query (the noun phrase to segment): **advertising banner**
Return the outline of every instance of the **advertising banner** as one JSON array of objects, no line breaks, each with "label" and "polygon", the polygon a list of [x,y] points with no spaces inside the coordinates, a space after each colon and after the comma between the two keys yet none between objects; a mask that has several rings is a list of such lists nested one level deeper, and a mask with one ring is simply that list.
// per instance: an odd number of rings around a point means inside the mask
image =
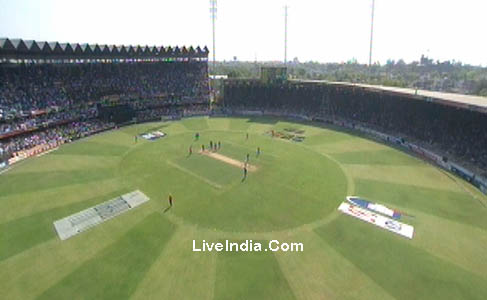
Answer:
[{"label": "advertising banner", "polygon": [[414,230],[413,226],[399,222],[390,218],[386,217],[346,202],[342,202],[338,209],[340,211],[343,213],[361,220],[374,225],[392,232],[407,238],[411,239],[413,238]]},{"label": "advertising banner", "polygon": [[245,111],[240,111],[239,113],[246,116],[261,116],[263,115],[262,111],[258,111],[256,110],[257,111],[243,110]]},{"label": "advertising banner", "polygon": [[162,132],[158,131],[154,131],[154,132],[142,134],[141,137],[147,140],[155,140],[166,136],[166,134]]}]

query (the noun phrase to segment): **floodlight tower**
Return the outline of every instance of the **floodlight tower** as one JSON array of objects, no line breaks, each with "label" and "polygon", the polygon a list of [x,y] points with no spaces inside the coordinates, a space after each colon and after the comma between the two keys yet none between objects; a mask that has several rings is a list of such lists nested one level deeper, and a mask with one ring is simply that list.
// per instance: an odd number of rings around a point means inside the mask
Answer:
[{"label": "floodlight tower", "polygon": [[213,71],[215,72],[216,55],[215,46],[215,23],[217,16],[217,0],[210,0],[210,15],[212,20],[212,24],[213,42]]},{"label": "floodlight tower", "polygon": [[375,4],[375,0],[372,0],[372,5],[371,22],[371,30],[370,43],[369,60],[369,66],[373,65],[372,64],[372,57],[373,43],[373,39],[374,21],[374,16]]},{"label": "floodlight tower", "polygon": [[283,8],[285,8],[285,32],[284,49],[284,64],[287,65],[287,39],[288,21],[288,10],[289,6],[287,5]]}]

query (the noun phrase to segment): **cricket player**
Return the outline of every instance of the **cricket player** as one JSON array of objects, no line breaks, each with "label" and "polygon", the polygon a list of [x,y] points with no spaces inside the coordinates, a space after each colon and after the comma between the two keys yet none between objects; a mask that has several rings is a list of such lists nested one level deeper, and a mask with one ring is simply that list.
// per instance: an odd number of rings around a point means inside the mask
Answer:
[{"label": "cricket player", "polygon": [[256,155],[259,156],[260,154],[260,147],[257,147],[257,150]]},{"label": "cricket player", "polygon": [[169,194],[168,199],[170,207],[174,206],[173,205],[173,198],[171,194]]}]

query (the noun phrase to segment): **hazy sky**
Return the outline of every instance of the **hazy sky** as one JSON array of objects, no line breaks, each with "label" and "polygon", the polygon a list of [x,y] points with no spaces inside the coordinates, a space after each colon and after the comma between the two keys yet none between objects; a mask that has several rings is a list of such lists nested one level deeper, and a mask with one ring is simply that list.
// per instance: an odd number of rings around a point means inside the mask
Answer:
[{"label": "hazy sky", "polygon": [[[105,0],[0,0],[0,37],[80,43],[162,45],[207,45],[211,50],[211,23],[209,9],[209,0],[179,0],[175,1],[155,0],[119,1]],[[260,0],[218,0],[217,39],[217,60],[229,60],[235,56],[240,60],[284,60],[284,5],[289,4],[288,59],[298,57],[300,61],[341,62],[355,58],[362,63],[368,63],[370,31],[371,0]],[[418,60],[422,53],[441,60],[453,59],[476,65],[487,65],[487,0],[376,0],[373,60],[383,63],[390,58],[397,60],[402,57],[407,62]]]}]

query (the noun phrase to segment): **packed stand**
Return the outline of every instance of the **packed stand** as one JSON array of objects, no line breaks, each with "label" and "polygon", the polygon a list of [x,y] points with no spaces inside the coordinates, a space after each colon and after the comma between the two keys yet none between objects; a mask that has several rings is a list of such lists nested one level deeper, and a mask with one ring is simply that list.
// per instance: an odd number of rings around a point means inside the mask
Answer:
[{"label": "packed stand", "polygon": [[84,121],[74,122],[64,125],[54,127],[44,130],[21,135],[8,139],[0,141],[0,152],[13,154],[20,151],[27,150],[39,145],[52,144],[58,144],[72,141],[102,131],[113,128],[114,124],[96,120],[91,120],[89,121]]},{"label": "packed stand", "polygon": [[92,107],[88,108],[81,108],[62,111],[54,111],[37,115],[30,115],[23,118],[18,118],[11,120],[3,120],[3,123],[0,123],[0,137],[2,137],[16,133],[20,133],[26,131],[30,131],[39,128],[46,128],[50,126],[80,119],[88,119],[95,118],[97,115],[96,107]]},{"label": "packed stand", "polygon": [[17,152],[51,141],[68,140],[107,128],[114,125],[99,120],[98,105],[104,105],[111,99],[116,99],[115,104],[109,102],[108,105],[128,104],[140,118],[141,121],[156,119],[162,115],[179,113],[183,109],[170,107],[209,102],[208,70],[206,62],[162,62],[90,63],[62,64],[34,64],[0,65],[0,156],[3,161]]},{"label": "packed stand", "polygon": [[182,110],[177,107],[168,106],[168,107],[152,109],[143,110],[137,111],[136,115],[137,121],[138,122],[156,121],[160,121],[163,116],[181,117],[181,111]]},{"label": "packed stand", "polygon": [[288,83],[281,85],[266,85],[256,82],[252,83],[246,82],[239,83],[233,82],[226,84],[224,103],[227,108],[248,110],[255,109],[270,111],[277,111],[305,115],[311,118],[329,118],[342,119],[369,127],[422,145],[448,157],[452,157],[476,166],[485,173],[487,172],[487,135],[483,132],[487,126],[487,114],[411,98],[404,96],[372,91],[361,88],[336,86],[332,85],[301,83]]},{"label": "packed stand", "polygon": [[5,66],[0,68],[0,116],[13,115],[20,115],[24,112],[28,112],[55,107],[69,107],[82,103],[95,102],[108,95],[135,95],[140,98],[148,98],[169,96],[196,101],[203,99],[209,99],[208,87],[207,64],[198,62],[139,62],[130,63],[54,64]]}]

